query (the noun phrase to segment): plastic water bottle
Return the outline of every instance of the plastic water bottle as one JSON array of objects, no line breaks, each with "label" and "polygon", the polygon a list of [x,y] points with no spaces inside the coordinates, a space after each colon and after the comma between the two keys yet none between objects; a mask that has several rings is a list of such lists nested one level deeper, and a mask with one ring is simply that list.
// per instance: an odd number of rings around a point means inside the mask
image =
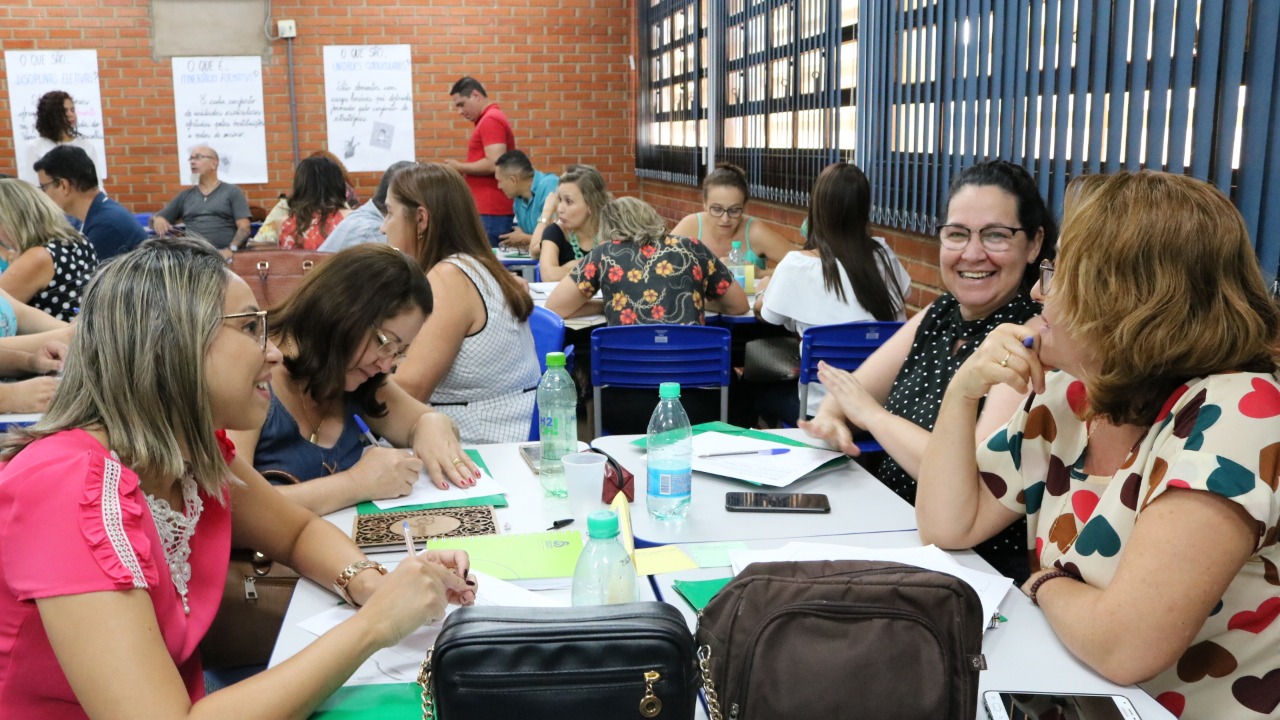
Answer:
[{"label": "plastic water bottle", "polygon": [[563,456],[577,452],[577,391],[574,381],[565,368],[565,354],[560,352],[547,353],[546,363],[547,369],[538,386],[536,394],[539,411],[539,423],[541,458],[540,463],[540,482],[547,495],[562,497],[568,495],[562,460]]},{"label": "plastic water bottle", "polygon": [[577,562],[572,582],[572,602],[573,606],[630,603],[636,600],[636,573],[631,561],[619,539],[619,523],[617,515],[610,510],[592,512],[588,517],[588,531],[589,539],[582,551]]},{"label": "plastic water bottle", "polygon": [[726,264],[736,283],[745,289],[746,287],[746,264],[745,255],[742,249],[742,243],[739,241],[734,241],[726,261]]},{"label": "plastic water bottle", "polygon": [[660,400],[651,417],[647,433],[647,502],[649,515],[656,520],[681,520],[687,515],[691,497],[692,430],[688,417],[680,401],[680,383],[667,382],[661,384],[659,390]]}]

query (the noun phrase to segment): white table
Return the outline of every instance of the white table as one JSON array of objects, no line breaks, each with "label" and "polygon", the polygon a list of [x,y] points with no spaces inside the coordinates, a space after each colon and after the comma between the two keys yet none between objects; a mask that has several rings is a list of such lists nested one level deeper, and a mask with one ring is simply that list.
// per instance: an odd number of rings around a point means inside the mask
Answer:
[{"label": "white table", "polygon": [[[631,512],[634,534],[638,539],[659,544],[751,539],[798,538],[826,535],[912,530],[917,527],[913,508],[852,460],[839,467],[812,473],[786,487],[785,492],[822,493],[828,496],[832,510],[827,514],[772,514],[727,512],[724,507],[725,492],[760,489],[748,483],[698,472],[694,473],[691,505],[688,517],[678,522],[654,520],[648,516],[645,489],[646,469],[644,451],[631,444],[636,435],[598,437],[592,444],[613,456],[635,475],[636,496]],[[799,429],[773,431],[823,447],[829,447],[820,440],[808,437]]]},{"label": "white table", "polygon": [[[1131,701],[1143,720],[1172,719],[1172,715],[1143,690],[1135,686],[1120,686],[1105,679],[1076,659],[1059,640],[1042,613],[1016,587],[1010,590],[1000,608],[1007,621],[984,634],[982,647],[988,668],[979,675],[979,701],[978,720],[987,720],[981,704],[982,693],[989,691],[1049,692],[1123,695]],[[731,568],[705,568],[655,576],[659,594],[681,611],[692,630],[696,628],[697,618],[692,608],[673,588],[673,581],[729,577]],[[811,542],[880,548],[915,547],[922,543],[915,531],[805,538]],[[983,559],[971,551],[952,552],[961,563],[972,568],[993,571]],[[787,540],[746,540],[747,547],[754,549],[769,549],[785,545]]]}]

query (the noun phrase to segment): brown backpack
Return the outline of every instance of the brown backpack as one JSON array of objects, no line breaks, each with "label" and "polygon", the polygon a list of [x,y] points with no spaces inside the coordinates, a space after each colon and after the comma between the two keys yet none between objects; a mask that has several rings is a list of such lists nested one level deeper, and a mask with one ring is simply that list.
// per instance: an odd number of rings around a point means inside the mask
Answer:
[{"label": "brown backpack", "polygon": [[755,718],[820,718],[824,720],[880,720],[885,719],[972,720],[977,712],[979,671],[985,667],[980,645],[985,624],[980,602],[972,588],[954,576],[896,563],[846,560],[751,564],[711,600],[698,619],[697,641],[708,703],[712,719],[751,720]]}]

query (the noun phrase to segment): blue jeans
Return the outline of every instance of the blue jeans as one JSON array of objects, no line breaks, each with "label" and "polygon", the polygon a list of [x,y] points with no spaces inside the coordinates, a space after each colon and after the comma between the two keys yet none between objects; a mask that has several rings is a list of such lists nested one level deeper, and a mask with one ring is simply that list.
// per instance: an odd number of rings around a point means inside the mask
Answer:
[{"label": "blue jeans", "polygon": [[515,221],[514,215],[486,215],[482,214],[480,217],[485,231],[492,247],[498,247],[500,240],[500,236],[511,232]]}]

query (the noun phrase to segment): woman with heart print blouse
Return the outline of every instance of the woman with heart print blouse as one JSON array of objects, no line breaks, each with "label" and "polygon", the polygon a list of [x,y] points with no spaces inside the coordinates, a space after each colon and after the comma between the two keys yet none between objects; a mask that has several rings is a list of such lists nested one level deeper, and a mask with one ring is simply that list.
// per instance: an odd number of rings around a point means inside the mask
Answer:
[{"label": "woman with heart print blouse", "polygon": [[[1276,718],[1277,696],[1271,688],[1280,667],[1276,531],[1280,505],[1276,490],[1280,456],[1280,386],[1275,375],[1278,312],[1264,285],[1244,222],[1229,200],[1208,184],[1184,176],[1144,172],[1078,178],[1067,192],[1058,264],[1044,264],[1038,288],[1045,324],[1037,333],[1011,324],[995,329],[952,378],[922,463],[916,505],[921,539],[949,548],[971,547],[1025,515],[1034,547],[1033,574],[1023,587],[1067,647],[1086,664],[1118,684],[1138,683],[1180,718]],[[1008,423],[983,442],[975,443],[973,406],[990,388],[1002,383],[1033,394]]]}]

